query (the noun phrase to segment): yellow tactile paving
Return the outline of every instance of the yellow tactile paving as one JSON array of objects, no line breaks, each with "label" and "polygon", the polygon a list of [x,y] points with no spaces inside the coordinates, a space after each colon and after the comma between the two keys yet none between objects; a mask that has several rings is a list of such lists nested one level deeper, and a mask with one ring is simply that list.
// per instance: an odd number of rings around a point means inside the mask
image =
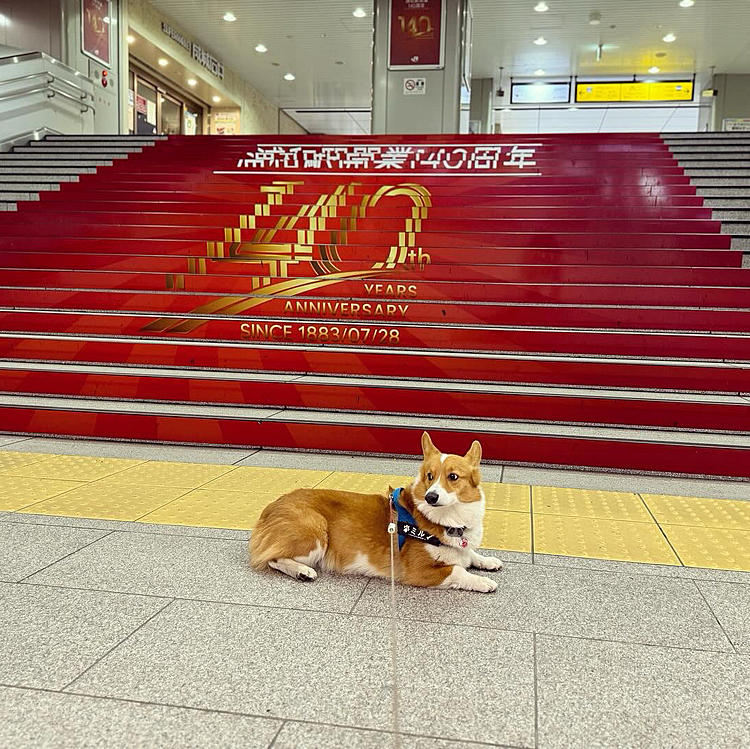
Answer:
[{"label": "yellow tactile paving", "polygon": [[483,483],[482,486],[485,494],[486,504],[486,510],[506,510],[529,513],[530,508],[531,487],[528,485],[520,485],[496,483]]},{"label": "yellow tactile paving", "polygon": [[12,469],[31,464],[38,463],[43,460],[47,460],[57,456],[44,453],[32,453],[10,452],[0,451],[0,472],[4,472]]},{"label": "yellow tactile paving", "polygon": [[348,472],[334,472],[322,481],[316,488],[323,488],[364,493],[387,494],[389,486],[395,488],[409,486],[413,481],[415,477],[392,474],[367,474]]},{"label": "yellow tactile paving", "polygon": [[28,465],[24,465],[5,471],[6,475],[41,478],[81,481],[94,481],[114,474],[144,462],[137,460],[98,458],[79,456],[56,456]]},{"label": "yellow tactile paving", "polygon": [[234,491],[210,491],[198,488],[141,518],[141,522],[166,524],[237,529],[251,529],[257,521],[264,507],[277,498],[278,494],[268,494],[245,493]]},{"label": "yellow tactile paving", "polygon": [[109,485],[102,482],[95,482],[27,507],[19,512],[26,513],[117,520],[135,520],[186,493],[187,489],[146,486],[119,486]]},{"label": "yellow tactile paving", "polygon": [[529,513],[496,510],[488,513],[485,518],[484,531],[482,546],[486,548],[522,552],[531,552],[531,519]]},{"label": "yellow tactile paving", "polygon": [[85,485],[81,482],[39,479],[10,476],[1,476],[0,481],[0,511],[15,511],[33,504]]},{"label": "yellow tactile paving", "polygon": [[238,469],[234,466],[150,461],[135,466],[103,479],[104,483],[124,482],[136,486],[144,485],[173,487],[190,489],[196,488]]},{"label": "yellow tactile paving", "polygon": [[266,493],[272,493],[278,496],[298,488],[314,488],[324,479],[329,476],[331,472],[311,470],[250,467],[242,466],[206,484],[202,488],[207,490],[236,491],[245,492],[249,494]]},{"label": "yellow tactile paving", "polygon": [[549,487],[545,486],[534,486],[532,492],[533,512],[541,514],[596,518],[602,519],[636,521],[653,523],[653,520],[642,500],[635,494],[629,493]]},{"label": "yellow tactile paving", "polygon": [[750,571],[750,531],[671,525],[662,527],[669,540],[685,566],[694,567]]},{"label": "yellow tactile paving", "polygon": [[670,565],[680,565],[678,560],[656,524],[554,515],[534,514],[534,553]]},{"label": "yellow tactile paving", "polygon": [[665,525],[697,526],[729,529],[750,530],[750,502],[724,499],[690,498],[661,495],[643,495],[644,500],[659,523]]}]

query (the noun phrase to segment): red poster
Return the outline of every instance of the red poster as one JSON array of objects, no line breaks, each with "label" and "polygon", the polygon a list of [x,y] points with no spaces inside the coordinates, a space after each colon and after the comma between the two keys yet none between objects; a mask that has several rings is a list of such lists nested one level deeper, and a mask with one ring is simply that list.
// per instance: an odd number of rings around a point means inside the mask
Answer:
[{"label": "red poster", "polygon": [[110,66],[110,13],[109,0],[82,0],[82,49],[83,53],[105,65]]},{"label": "red poster", "polygon": [[442,37],[443,33],[442,0],[390,0],[390,31],[389,68],[442,68]]}]

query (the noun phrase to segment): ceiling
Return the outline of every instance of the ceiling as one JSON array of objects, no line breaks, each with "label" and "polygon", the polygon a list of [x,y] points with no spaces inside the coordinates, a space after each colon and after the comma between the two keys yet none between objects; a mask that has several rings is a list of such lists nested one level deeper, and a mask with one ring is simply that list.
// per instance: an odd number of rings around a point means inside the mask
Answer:
[{"label": "ceiling", "polygon": [[[676,0],[546,0],[549,10],[541,14],[533,10],[538,0],[472,0],[474,12],[473,77],[494,77],[499,83],[502,69],[505,82],[508,76],[528,76],[541,67],[548,76],[645,74],[650,66],[658,65],[662,74],[689,73],[716,67],[716,73],[750,73],[750,0],[696,0],[691,8],[681,8]],[[369,110],[371,84],[372,0],[150,0],[157,9],[171,17],[226,64],[236,70],[269,99],[303,123],[306,117],[315,131],[358,133],[369,121],[368,114],[349,110]],[[600,25],[589,25],[589,13],[601,13]],[[229,10],[238,18],[230,24],[221,18]],[[367,16],[358,19],[351,13],[361,7]],[[666,44],[661,38],[670,32],[677,40]],[[261,54],[253,48],[262,42],[269,50]],[[538,36],[547,38],[544,47],[533,43]],[[283,79],[286,72],[296,75],[294,82]],[[601,61],[596,61],[596,49],[602,44]],[[312,114],[313,109],[329,111]]]}]

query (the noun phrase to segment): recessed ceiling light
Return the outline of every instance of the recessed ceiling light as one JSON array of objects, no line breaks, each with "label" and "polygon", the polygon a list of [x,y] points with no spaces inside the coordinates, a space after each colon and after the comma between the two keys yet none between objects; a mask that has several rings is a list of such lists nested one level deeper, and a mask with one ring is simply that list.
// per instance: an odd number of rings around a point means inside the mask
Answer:
[{"label": "recessed ceiling light", "polygon": [[190,87],[197,85],[197,80],[194,78],[189,78],[187,81],[188,85],[192,86]]},{"label": "recessed ceiling light", "polygon": [[159,58],[158,60],[158,64],[163,67],[166,67],[168,64],[168,60],[165,58]]},{"label": "recessed ceiling light", "polygon": [[589,25],[593,25],[593,26],[601,24],[601,19],[602,17],[600,11],[592,11],[589,15],[589,19],[588,21]]},{"label": "recessed ceiling light", "polygon": [[648,69],[648,73],[652,74],[656,74],[660,72],[660,68],[656,66],[653,66]]},{"label": "recessed ceiling light", "polygon": [[127,43],[129,44],[133,44],[136,40],[135,36],[131,35],[133,34],[128,34],[126,38],[127,38]]},{"label": "recessed ceiling light", "polygon": [[291,73],[288,73],[284,75],[284,79],[288,81],[292,81],[295,80],[295,75]]},{"label": "recessed ceiling light", "polygon": [[215,95],[211,98],[214,103],[218,103],[221,101],[221,97]]},{"label": "recessed ceiling light", "polygon": [[353,16],[357,18],[362,18],[366,17],[367,13],[366,12],[363,8],[356,8],[352,13]]},{"label": "recessed ceiling light", "polygon": [[231,12],[227,12],[223,15],[223,19],[227,22],[233,22],[237,20],[237,18],[235,14]]},{"label": "recessed ceiling light", "polygon": [[671,32],[669,33],[663,37],[663,41],[667,43],[671,43],[675,41],[676,40],[676,36],[672,33]]},{"label": "recessed ceiling light", "polygon": [[335,64],[338,65],[343,65],[345,64],[344,61],[342,61],[338,60],[340,61],[335,61]]},{"label": "recessed ceiling light", "polygon": [[662,51],[655,53],[654,57],[655,56],[657,58],[663,58],[667,56],[667,53]]},{"label": "recessed ceiling light", "polygon": [[267,52],[267,48],[264,44],[260,43],[255,46],[255,51],[259,53],[263,53]]},{"label": "recessed ceiling light", "polygon": [[679,7],[687,8],[691,7],[695,4],[695,0],[680,0],[679,5],[681,6]]},{"label": "recessed ceiling light", "polygon": [[541,46],[546,44],[548,42],[545,38],[541,36],[534,40],[534,44]]},{"label": "recessed ceiling light", "polygon": [[536,70],[534,74],[538,76],[542,76],[545,75],[545,70],[540,68]]},{"label": "recessed ceiling light", "polygon": [[534,9],[537,12],[543,13],[549,10],[549,5],[548,7],[547,3],[542,0],[542,1],[538,2]]}]

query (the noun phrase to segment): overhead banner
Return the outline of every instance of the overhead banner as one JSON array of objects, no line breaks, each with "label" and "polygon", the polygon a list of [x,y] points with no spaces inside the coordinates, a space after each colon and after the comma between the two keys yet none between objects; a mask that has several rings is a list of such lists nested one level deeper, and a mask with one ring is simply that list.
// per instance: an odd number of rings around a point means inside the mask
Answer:
[{"label": "overhead banner", "polygon": [[109,0],[81,0],[82,52],[105,66],[110,67],[110,7]]},{"label": "overhead banner", "polygon": [[570,82],[565,82],[559,83],[536,82],[532,83],[513,83],[511,89],[511,104],[544,103],[568,103],[570,99]]},{"label": "overhead banner", "polygon": [[442,0],[390,0],[389,33],[389,69],[434,69],[443,67],[444,6]]},{"label": "overhead banner", "polygon": [[578,83],[576,87],[576,102],[636,102],[659,101],[691,101],[693,97],[693,81],[652,81],[650,82],[595,83]]}]

